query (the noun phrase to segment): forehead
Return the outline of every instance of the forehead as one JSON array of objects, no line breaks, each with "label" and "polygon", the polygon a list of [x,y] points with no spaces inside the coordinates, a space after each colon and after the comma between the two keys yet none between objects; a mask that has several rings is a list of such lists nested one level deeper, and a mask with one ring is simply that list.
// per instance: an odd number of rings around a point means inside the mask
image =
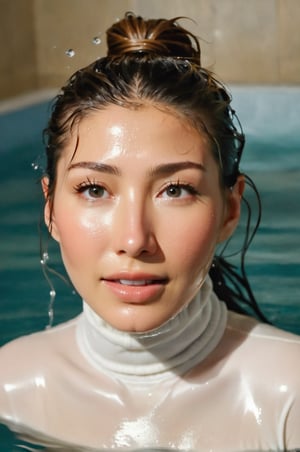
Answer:
[{"label": "forehead", "polygon": [[164,154],[168,158],[191,154],[202,154],[203,159],[210,148],[208,137],[194,128],[189,121],[172,111],[151,105],[143,106],[134,109],[112,105],[102,110],[94,110],[85,117],[73,128],[70,140],[65,150],[67,154],[72,155],[72,161],[88,157],[94,160],[119,157],[132,155],[136,157],[150,155],[155,156]]}]

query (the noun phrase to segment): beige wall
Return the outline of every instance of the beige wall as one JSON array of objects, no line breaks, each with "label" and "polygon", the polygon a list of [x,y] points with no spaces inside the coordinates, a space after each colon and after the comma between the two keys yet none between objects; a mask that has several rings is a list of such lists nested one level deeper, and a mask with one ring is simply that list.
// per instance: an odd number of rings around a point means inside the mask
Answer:
[{"label": "beige wall", "polygon": [[[171,17],[181,15],[193,18],[196,23],[184,22],[190,29],[202,38],[202,60],[204,65],[211,68],[227,83],[251,83],[300,84],[300,0],[0,0],[0,70],[0,99],[22,92],[49,87],[59,87],[73,71],[102,55],[105,50],[105,44],[95,45],[92,41],[96,36],[105,41],[105,29],[128,9],[148,17]],[[70,58],[64,53],[69,47],[75,51],[74,57]]]},{"label": "beige wall", "polygon": [[0,0],[0,98],[8,97],[17,94],[35,89],[37,85],[36,59],[35,48],[35,36],[33,26],[33,20],[34,14],[32,1],[20,0]]}]

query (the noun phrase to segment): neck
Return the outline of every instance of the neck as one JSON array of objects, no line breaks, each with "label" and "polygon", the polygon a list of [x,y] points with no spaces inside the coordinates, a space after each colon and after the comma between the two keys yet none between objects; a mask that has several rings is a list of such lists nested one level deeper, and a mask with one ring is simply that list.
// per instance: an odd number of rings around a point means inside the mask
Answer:
[{"label": "neck", "polygon": [[95,366],[103,371],[115,373],[121,375],[144,376],[171,372],[181,375],[189,370],[206,358],[218,344],[225,330],[227,315],[225,304],[219,301],[213,292],[211,281],[207,278],[202,288],[195,298],[175,316],[159,327],[153,330],[141,333],[128,333],[114,329],[100,317],[85,303],[83,313],[78,326],[77,337],[80,348],[85,357]]}]

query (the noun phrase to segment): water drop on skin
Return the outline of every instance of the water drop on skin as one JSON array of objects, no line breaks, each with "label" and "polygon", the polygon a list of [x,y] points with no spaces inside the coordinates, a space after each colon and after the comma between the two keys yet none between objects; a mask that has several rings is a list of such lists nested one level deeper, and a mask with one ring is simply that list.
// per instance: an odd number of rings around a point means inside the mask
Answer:
[{"label": "water drop on skin", "polygon": [[69,57],[71,58],[75,56],[75,51],[73,49],[69,49],[65,51],[65,54]]}]

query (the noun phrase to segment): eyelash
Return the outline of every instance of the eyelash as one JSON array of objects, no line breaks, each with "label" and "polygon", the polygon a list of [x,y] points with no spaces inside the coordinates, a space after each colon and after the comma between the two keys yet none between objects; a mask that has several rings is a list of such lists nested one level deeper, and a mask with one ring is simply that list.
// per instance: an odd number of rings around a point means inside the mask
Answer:
[{"label": "eyelash", "polygon": [[169,182],[165,188],[161,191],[161,193],[165,192],[167,190],[172,187],[179,188],[185,190],[192,196],[196,196],[200,194],[198,190],[192,185],[190,183],[180,182],[179,180],[175,182]]},{"label": "eyelash", "polygon": [[[185,190],[192,196],[196,196],[200,194],[198,190],[192,185],[189,183],[181,182],[178,180],[175,182],[168,182],[168,184],[161,190],[160,194],[166,193],[167,190],[173,187],[176,189],[180,189]],[[83,182],[81,182],[74,187],[74,191],[79,194],[81,194],[93,188],[106,190],[104,186],[101,184],[87,178],[87,180]],[[174,198],[177,199],[176,195]],[[172,198],[172,196],[169,197]]]},{"label": "eyelash", "polygon": [[81,194],[85,192],[90,189],[94,188],[106,190],[104,186],[103,185],[91,180],[88,177],[87,180],[83,182],[81,182],[74,187],[74,191],[79,194]]}]

